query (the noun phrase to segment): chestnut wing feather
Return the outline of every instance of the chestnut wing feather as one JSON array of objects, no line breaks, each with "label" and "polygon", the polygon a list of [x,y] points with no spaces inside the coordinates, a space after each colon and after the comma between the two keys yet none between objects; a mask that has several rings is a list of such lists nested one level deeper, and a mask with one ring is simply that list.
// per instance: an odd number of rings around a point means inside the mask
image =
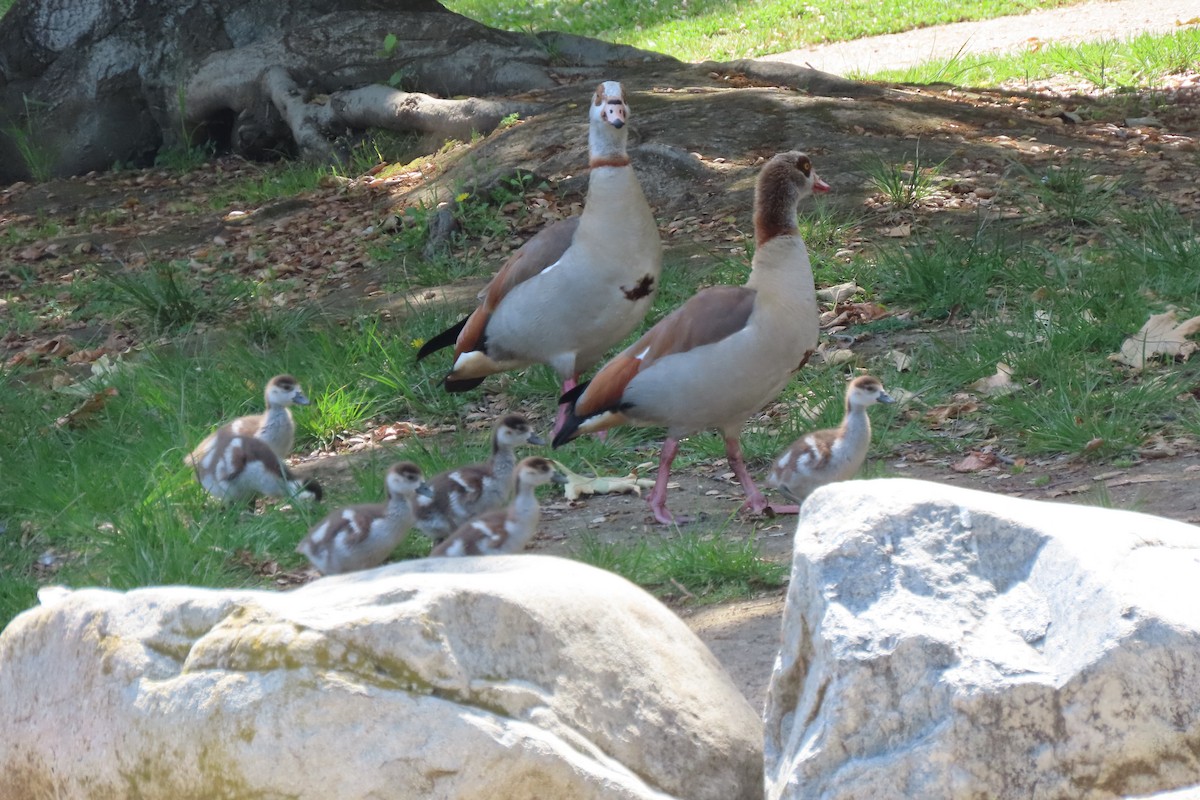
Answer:
[{"label": "chestnut wing feather", "polygon": [[579,224],[580,217],[576,216],[552,224],[541,231],[517,250],[501,268],[481,293],[482,302],[467,320],[458,336],[455,348],[455,359],[462,353],[482,349],[487,323],[492,313],[506,295],[517,286],[535,276],[558,261],[570,246]]},{"label": "chestnut wing feather", "polygon": [[576,402],[574,415],[584,418],[618,407],[626,386],[639,372],[665,356],[681,353],[722,340],[745,327],[753,309],[756,293],[754,289],[736,286],[715,286],[702,290],[652,328],[636,342],[603,367],[589,383]]}]

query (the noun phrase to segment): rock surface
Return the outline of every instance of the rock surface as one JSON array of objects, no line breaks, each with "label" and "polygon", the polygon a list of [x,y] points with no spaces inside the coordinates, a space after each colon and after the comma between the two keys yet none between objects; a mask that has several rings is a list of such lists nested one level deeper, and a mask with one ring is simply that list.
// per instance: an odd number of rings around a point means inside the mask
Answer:
[{"label": "rock surface", "polygon": [[481,559],[423,560],[322,580],[288,593],[162,587],[127,592],[46,590],[41,605],[16,618],[0,640],[0,798],[387,798],[655,798],[761,798],[761,722],[707,650],[672,612],[620,577],[565,559],[524,555]]},{"label": "rock surface", "polygon": [[765,753],[767,798],[1111,798],[1163,792],[1200,784],[1200,570],[1200,532],[1195,527],[1138,513],[1027,501],[913,480],[852,481],[823,488],[806,502],[798,529],[783,631],[783,649],[768,690]]}]

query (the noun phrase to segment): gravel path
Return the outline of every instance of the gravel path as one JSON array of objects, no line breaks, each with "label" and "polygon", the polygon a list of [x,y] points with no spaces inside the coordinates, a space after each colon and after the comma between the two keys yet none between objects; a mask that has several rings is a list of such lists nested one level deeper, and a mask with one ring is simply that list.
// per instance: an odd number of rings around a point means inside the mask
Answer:
[{"label": "gravel path", "polygon": [[1179,25],[1200,19],[1200,0],[1112,0],[975,22],[957,23],[826,45],[767,56],[762,59],[807,65],[825,72],[846,76],[852,72],[864,73],[883,69],[902,68],[933,59],[953,57],[961,49],[963,53],[1004,52],[1027,47],[1035,41],[1073,42],[1109,38],[1123,39],[1144,32],[1164,33],[1177,30]]}]

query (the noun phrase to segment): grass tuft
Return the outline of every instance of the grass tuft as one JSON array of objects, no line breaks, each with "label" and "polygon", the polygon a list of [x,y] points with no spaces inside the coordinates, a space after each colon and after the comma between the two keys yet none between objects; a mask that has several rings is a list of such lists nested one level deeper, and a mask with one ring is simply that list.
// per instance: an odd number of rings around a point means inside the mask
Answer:
[{"label": "grass tuft", "polygon": [[183,265],[172,263],[153,263],[145,273],[123,272],[109,274],[101,279],[110,289],[114,303],[131,309],[147,323],[155,333],[167,333],[177,331],[199,322],[214,321],[233,300],[208,293],[186,272]]},{"label": "grass tuft", "polygon": [[585,563],[619,574],[636,583],[648,587],[661,596],[685,597],[702,602],[716,602],[736,597],[748,596],[757,591],[781,586],[787,581],[787,566],[762,559],[754,541],[732,539],[722,530],[712,534],[690,533],[653,547],[644,541],[629,545],[603,542],[592,536],[581,538],[574,556]]},{"label": "grass tuft", "polygon": [[921,161],[919,143],[911,161],[906,160],[901,163],[878,158],[864,167],[871,185],[896,210],[910,210],[917,207],[934,192],[936,178],[945,162],[932,165]]}]

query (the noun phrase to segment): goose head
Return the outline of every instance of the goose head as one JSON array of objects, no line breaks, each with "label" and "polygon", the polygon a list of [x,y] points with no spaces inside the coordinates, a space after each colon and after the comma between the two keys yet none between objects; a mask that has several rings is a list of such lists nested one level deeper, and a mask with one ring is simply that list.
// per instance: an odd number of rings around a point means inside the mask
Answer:
[{"label": "goose head", "polygon": [[265,392],[266,403],[268,407],[284,407],[292,405],[307,405],[311,402],[303,392],[298,382],[292,375],[282,374],[271,378],[266,387]]},{"label": "goose head", "polygon": [[526,444],[541,445],[545,443],[543,439],[537,435],[526,418],[517,414],[509,414],[499,420],[495,429],[494,442],[496,448],[514,448]]},{"label": "goose head", "polygon": [[620,129],[626,124],[629,110],[624,98],[622,85],[615,81],[606,81],[599,84],[596,89],[593,97],[591,113],[591,119],[593,123],[599,122]]},{"label": "goose head", "polygon": [[518,485],[523,485],[535,487],[552,482],[563,484],[567,483],[567,477],[559,471],[552,460],[541,456],[530,456],[518,463],[515,473]]},{"label": "goose head", "polygon": [[432,497],[433,492],[425,482],[422,471],[415,463],[405,461],[390,466],[385,478],[385,485],[388,497],[410,497],[417,494]]},{"label": "goose head", "polygon": [[754,207],[754,218],[756,234],[756,244],[760,246],[777,235],[794,234],[798,232],[795,221],[797,206],[801,200],[815,193],[827,193],[832,188],[818,176],[809,157],[801,151],[790,151],[773,156],[761,170],[757,182]]},{"label": "goose head", "polygon": [[629,115],[629,108],[625,101],[622,84],[615,81],[606,81],[599,84],[594,93],[589,115],[590,122],[589,133],[590,165],[594,168],[600,166],[628,166],[629,160],[626,151],[627,132],[625,128]]},{"label": "goose head", "polygon": [[894,398],[887,394],[881,382],[875,377],[868,375],[856,377],[849,385],[846,394],[847,410],[854,408],[865,408],[878,403],[894,403]]}]

